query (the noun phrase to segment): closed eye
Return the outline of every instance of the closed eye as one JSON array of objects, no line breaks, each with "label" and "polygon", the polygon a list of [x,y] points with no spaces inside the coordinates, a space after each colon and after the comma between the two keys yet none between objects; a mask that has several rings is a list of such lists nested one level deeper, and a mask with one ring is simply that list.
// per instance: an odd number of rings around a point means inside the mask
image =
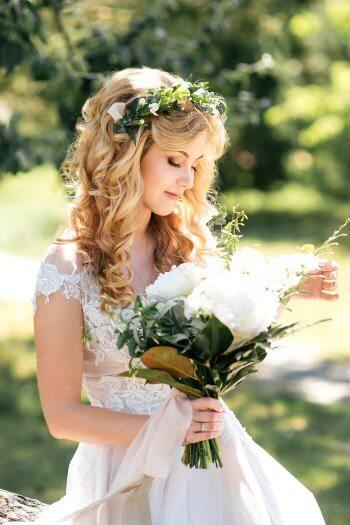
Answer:
[{"label": "closed eye", "polygon": [[[177,168],[181,167],[180,164],[175,163],[170,159],[168,159],[168,164],[172,166]],[[197,169],[196,168],[192,167],[192,168],[196,173]]]}]

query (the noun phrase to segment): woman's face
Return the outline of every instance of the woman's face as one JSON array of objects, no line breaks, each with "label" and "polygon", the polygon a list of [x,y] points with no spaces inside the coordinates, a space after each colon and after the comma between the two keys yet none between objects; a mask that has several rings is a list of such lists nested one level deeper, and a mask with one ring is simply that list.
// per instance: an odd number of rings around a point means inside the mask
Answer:
[{"label": "woman's face", "polygon": [[[208,132],[204,131],[195,136],[187,145],[185,149],[180,148],[182,152],[170,150],[165,150],[154,142],[141,161],[141,173],[144,183],[144,187],[143,202],[144,206],[156,214],[163,216],[170,214],[173,210],[184,191],[192,188],[194,184],[195,170],[199,160],[203,155]],[[175,193],[175,197],[170,196]]]}]

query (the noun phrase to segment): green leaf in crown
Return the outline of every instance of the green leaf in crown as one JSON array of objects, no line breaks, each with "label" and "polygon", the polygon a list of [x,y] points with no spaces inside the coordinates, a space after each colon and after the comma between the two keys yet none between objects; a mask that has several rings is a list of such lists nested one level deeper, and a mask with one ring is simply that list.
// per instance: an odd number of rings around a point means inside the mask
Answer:
[{"label": "green leaf in crown", "polygon": [[187,82],[176,84],[172,86],[167,86],[163,85],[158,88],[148,88],[147,95],[136,98],[131,102],[127,110],[128,112],[124,117],[116,122],[114,129],[115,133],[127,133],[136,145],[136,138],[134,133],[130,128],[133,126],[140,126],[145,124],[145,118],[152,115],[156,116],[162,113],[168,114],[170,108],[182,109],[182,105],[190,100],[202,111],[208,112],[213,115],[223,114],[226,109],[226,105],[224,97],[216,93],[208,91],[208,82],[197,82],[193,83]]}]

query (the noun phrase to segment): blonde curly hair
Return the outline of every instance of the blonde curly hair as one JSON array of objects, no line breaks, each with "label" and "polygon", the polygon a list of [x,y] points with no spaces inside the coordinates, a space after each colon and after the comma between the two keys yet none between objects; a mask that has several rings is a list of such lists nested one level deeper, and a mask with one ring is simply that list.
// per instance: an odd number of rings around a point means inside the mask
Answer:
[{"label": "blonde curly hair", "polygon": [[157,247],[154,253],[154,267],[160,272],[168,271],[173,264],[177,265],[188,261],[202,261],[204,256],[213,252],[215,240],[207,224],[210,219],[218,213],[216,201],[217,191],[211,186],[217,173],[216,162],[226,150],[229,140],[225,127],[225,115],[214,116],[198,110],[192,102],[185,110],[170,110],[168,115],[150,116],[150,127],[139,126],[135,133],[136,147],[126,133],[114,133],[114,120],[106,111],[113,102],[130,103],[136,98],[144,95],[148,88],[163,85],[171,86],[184,80],[180,77],[162,70],[143,66],[139,68],[126,68],[112,75],[101,89],[83,103],[82,114],[76,125],[77,134],[62,166],[67,188],[75,195],[69,211],[67,229],[76,235],[67,239],[58,235],[54,242],[58,244],[70,242],[77,242],[77,253],[81,254],[83,263],[91,268],[101,287],[102,293],[101,311],[106,312],[109,302],[130,306],[135,297],[134,291],[130,284],[134,274],[129,265],[131,258],[129,250],[137,226],[143,191],[143,181],[140,169],[142,158],[154,142],[164,149],[175,150],[185,146],[198,132],[207,131],[208,137],[203,157],[198,164],[193,187],[185,191],[170,215],[160,216],[152,213],[148,232],[156,239]]}]

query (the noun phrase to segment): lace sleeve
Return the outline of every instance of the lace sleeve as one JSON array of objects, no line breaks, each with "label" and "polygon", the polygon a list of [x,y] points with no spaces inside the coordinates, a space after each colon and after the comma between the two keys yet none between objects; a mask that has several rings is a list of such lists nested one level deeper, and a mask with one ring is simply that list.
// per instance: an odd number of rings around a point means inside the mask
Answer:
[{"label": "lace sleeve", "polygon": [[62,294],[65,298],[76,300],[82,303],[82,295],[80,281],[80,261],[75,253],[76,248],[75,243],[60,245],[50,244],[44,256],[41,260],[36,280],[34,294],[32,300],[33,310],[34,316],[37,310],[37,297],[40,293],[46,296],[45,305],[49,300],[49,296],[53,293],[57,292]]}]

